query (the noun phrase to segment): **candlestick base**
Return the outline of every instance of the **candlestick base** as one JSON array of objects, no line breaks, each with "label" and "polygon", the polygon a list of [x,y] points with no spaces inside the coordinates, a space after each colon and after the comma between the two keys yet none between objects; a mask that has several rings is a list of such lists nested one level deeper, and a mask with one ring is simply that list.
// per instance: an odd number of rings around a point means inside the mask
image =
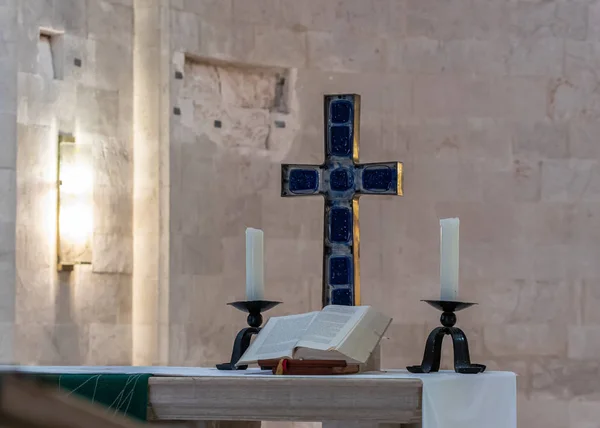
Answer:
[{"label": "candlestick base", "polygon": [[235,366],[249,346],[252,336],[259,333],[263,320],[262,313],[280,304],[281,302],[258,300],[254,301],[239,301],[227,303],[232,306],[241,311],[248,312],[247,322],[250,327],[245,328],[239,331],[234,341],[230,362],[215,365],[218,370],[246,370],[248,365]]},{"label": "candlestick base", "polygon": [[460,329],[454,326],[457,320],[455,313],[456,312],[476,304],[472,303],[453,301],[423,300],[427,303],[443,312],[440,318],[440,322],[444,326],[435,328],[429,335],[427,340],[423,358],[421,365],[417,366],[410,366],[406,369],[412,373],[423,373],[438,372],[440,365],[442,344],[445,335],[450,335],[452,339],[454,351],[454,368],[457,373],[466,374],[476,374],[485,371],[486,365],[471,364],[467,338],[464,332]]}]

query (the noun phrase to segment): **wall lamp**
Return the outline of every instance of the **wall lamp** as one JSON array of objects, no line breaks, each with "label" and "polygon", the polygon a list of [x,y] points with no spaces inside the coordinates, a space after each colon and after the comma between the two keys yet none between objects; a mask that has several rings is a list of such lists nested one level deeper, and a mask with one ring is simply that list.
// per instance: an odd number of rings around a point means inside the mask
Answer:
[{"label": "wall lamp", "polygon": [[72,135],[60,134],[58,140],[57,221],[57,262],[59,271],[72,271],[76,264],[91,264],[92,258],[93,212],[93,179],[92,148],[90,144],[78,144]]}]

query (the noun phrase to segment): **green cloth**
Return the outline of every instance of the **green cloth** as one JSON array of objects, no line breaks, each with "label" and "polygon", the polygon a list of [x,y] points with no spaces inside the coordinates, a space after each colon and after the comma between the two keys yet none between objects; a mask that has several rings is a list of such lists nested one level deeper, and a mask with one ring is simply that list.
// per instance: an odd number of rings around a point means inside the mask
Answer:
[{"label": "green cloth", "polygon": [[93,402],[104,405],[108,412],[115,414],[119,413],[143,421],[147,421],[148,393],[148,381],[151,376],[150,374],[63,374],[59,375],[49,374],[34,375],[34,377],[48,383],[56,385],[60,389],[66,390],[86,398]]}]

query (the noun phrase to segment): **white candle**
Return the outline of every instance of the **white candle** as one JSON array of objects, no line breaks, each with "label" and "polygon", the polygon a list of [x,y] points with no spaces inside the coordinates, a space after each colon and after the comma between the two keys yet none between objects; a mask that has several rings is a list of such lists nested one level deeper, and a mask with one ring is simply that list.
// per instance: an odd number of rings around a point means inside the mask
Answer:
[{"label": "white candle", "polygon": [[246,299],[249,301],[264,299],[264,246],[263,231],[258,229],[248,228],[246,230]]},{"label": "white candle", "polygon": [[459,277],[459,218],[440,219],[440,238],[441,242],[440,249],[440,273],[441,295],[441,300],[447,300],[452,301],[458,299]]}]

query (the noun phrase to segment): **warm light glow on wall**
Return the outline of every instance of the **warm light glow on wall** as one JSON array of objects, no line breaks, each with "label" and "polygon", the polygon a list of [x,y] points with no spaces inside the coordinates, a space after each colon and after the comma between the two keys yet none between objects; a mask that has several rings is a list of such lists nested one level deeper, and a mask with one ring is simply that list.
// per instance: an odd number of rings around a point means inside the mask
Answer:
[{"label": "warm light glow on wall", "polygon": [[60,135],[59,139],[58,192],[58,269],[63,270],[71,270],[75,264],[91,264],[91,246],[93,231],[93,171],[91,145],[87,144],[78,144],[72,136]]}]

